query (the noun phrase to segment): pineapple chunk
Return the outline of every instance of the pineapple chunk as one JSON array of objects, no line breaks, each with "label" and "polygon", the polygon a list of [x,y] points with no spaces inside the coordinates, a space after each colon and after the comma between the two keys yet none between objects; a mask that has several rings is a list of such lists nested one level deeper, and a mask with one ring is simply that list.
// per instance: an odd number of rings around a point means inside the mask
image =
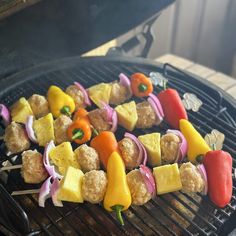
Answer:
[{"label": "pineapple chunk", "polygon": [[182,189],[182,185],[180,177],[180,175],[177,163],[170,165],[166,165],[158,167],[153,168],[153,172],[155,179],[156,184],[157,194],[163,194],[165,193],[177,191]]},{"label": "pineapple chunk", "polygon": [[101,83],[96,85],[95,85],[89,88],[88,91],[90,99],[100,108],[104,107],[103,106],[101,103],[101,101],[106,102],[104,103],[109,104],[110,95],[111,91],[111,84],[105,83]]},{"label": "pineapple chunk", "polygon": [[60,186],[57,197],[59,200],[73,202],[83,203],[82,191],[81,190],[83,179],[84,175],[82,171],[73,167],[69,166],[66,172],[65,177],[61,180],[60,185]]},{"label": "pineapple chunk", "polygon": [[134,129],[138,119],[136,107],[136,103],[133,101],[131,101],[131,102],[120,105],[118,105],[115,109],[117,113],[118,117],[118,121],[119,125],[120,125],[126,129],[130,131],[131,131]]},{"label": "pineapple chunk", "polygon": [[53,121],[53,117],[51,113],[50,113],[45,116],[44,116],[39,119],[34,121],[33,128],[35,132],[39,145],[40,146],[44,146],[52,140],[55,140],[54,131]]},{"label": "pineapple chunk", "polygon": [[57,146],[53,149],[51,151],[49,154],[50,161],[52,161],[58,169],[59,173],[64,176],[69,166],[71,166],[77,169],[81,169],[74,153],[70,142],[64,142]]},{"label": "pineapple chunk", "polygon": [[147,152],[148,158],[148,163],[153,167],[162,165],[161,164],[161,157],[160,140],[160,133],[150,133],[152,134],[148,134],[137,137],[144,146]]},{"label": "pineapple chunk", "polygon": [[28,116],[33,115],[32,109],[31,108],[27,100],[23,97],[21,97],[11,108],[11,112],[12,120],[19,123],[23,123],[25,124]]}]

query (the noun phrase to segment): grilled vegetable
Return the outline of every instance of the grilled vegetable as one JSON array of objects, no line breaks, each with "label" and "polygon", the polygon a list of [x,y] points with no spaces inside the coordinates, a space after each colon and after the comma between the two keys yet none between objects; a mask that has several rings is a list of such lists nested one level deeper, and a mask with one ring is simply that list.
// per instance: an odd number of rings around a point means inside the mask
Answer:
[{"label": "grilled vegetable", "polygon": [[47,94],[47,98],[49,103],[50,110],[54,117],[56,118],[60,116],[60,114],[64,114],[70,116],[74,112],[75,108],[75,104],[73,98],[71,97],[67,94],[62,91],[59,87],[52,85],[49,89]]},{"label": "grilled vegetable", "polygon": [[80,108],[74,113],[73,118],[74,121],[79,119],[84,118],[88,119],[88,114],[87,110],[83,108]]},{"label": "grilled vegetable", "polygon": [[214,150],[206,153],[205,157],[204,155],[203,163],[206,170],[208,182],[208,193],[210,198],[215,205],[222,208],[226,206],[230,201],[232,196],[232,158],[230,154],[224,151],[220,150]]},{"label": "grilled vegetable", "polygon": [[209,147],[198,131],[196,130],[190,122],[184,119],[181,119],[180,122],[180,130],[184,136],[187,141],[188,145],[188,149],[187,154],[188,160],[192,162],[193,163],[197,163],[200,155],[205,155],[210,149]]},{"label": "grilled vegetable", "polygon": [[121,214],[121,211],[123,211],[127,209],[131,204],[131,196],[129,188],[127,182],[124,163],[123,162],[121,156],[116,152],[114,152],[110,155],[107,166],[107,171],[108,183],[107,190],[105,195],[103,205],[104,203],[104,208],[108,211],[115,211],[117,216],[117,218],[121,224],[121,225],[125,225],[124,224]]}]

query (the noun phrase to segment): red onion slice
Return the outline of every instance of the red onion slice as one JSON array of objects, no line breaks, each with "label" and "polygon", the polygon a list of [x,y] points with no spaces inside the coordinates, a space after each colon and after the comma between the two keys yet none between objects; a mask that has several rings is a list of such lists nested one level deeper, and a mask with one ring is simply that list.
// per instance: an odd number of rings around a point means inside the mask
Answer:
[{"label": "red onion slice", "polygon": [[74,82],[75,86],[77,86],[80,90],[82,93],[84,97],[84,103],[87,107],[87,105],[90,106],[91,106],[91,102],[89,98],[88,94],[86,90],[80,83],[76,82]]},{"label": "red onion slice", "polygon": [[49,197],[50,199],[50,194],[51,182],[52,176],[50,176],[42,185],[40,189],[38,201],[40,207],[45,207],[45,202]]},{"label": "red onion slice", "polygon": [[[124,137],[129,138],[137,145],[139,151],[139,155],[137,159],[137,165],[140,165],[142,161],[145,154],[144,153],[144,149],[145,151],[144,147],[142,147],[143,145],[141,143],[133,134],[126,132],[124,135]],[[143,162],[146,161],[145,159]]]},{"label": "red onion slice", "polygon": [[8,109],[4,104],[0,104],[0,116],[1,116],[3,120],[4,126],[8,126],[9,125],[11,120],[10,115],[10,113]]},{"label": "red onion slice", "polygon": [[114,133],[116,132],[118,123],[118,118],[117,114],[115,110],[113,110],[112,119],[112,126],[110,131]]},{"label": "red onion slice", "polygon": [[36,143],[38,142],[33,129],[33,122],[34,118],[31,114],[29,117],[28,115],[25,126],[27,134],[29,138],[32,142]]},{"label": "red onion slice", "polygon": [[205,168],[203,164],[199,164],[197,167],[204,181],[204,188],[202,192],[203,195],[207,195],[208,191],[208,185],[207,176]]},{"label": "red onion slice", "polygon": [[143,165],[140,165],[140,172],[142,175],[144,181],[148,190],[148,192],[152,194],[152,196],[154,196],[156,192],[156,190],[155,181],[152,173],[150,169],[147,167]]},{"label": "red onion slice", "polygon": [[156,97],[152,92],[151,94],[150,92],[149,97],[152,98],[156,105],[161,116],[164,117],[164,114],[162,106],[158,98],[157,99],[157,95]]},{"label": "red onion slice", "polygon": [[107,120],[110,122],[112,122],[112,117],[114,109],[106,103],[102,101],[101,102],[102,105],[104,110],[106,111],[107,115]]},{"label": "red onion slice", "polygon": [[63,203],[59,200],[57,199],[57,195],[60,187],[60,183],[58,179],[56,177],[53,181],[52,185],[51,186],[51,195],[54,206],[61,207],[63,207]]},{"label": "red onion slice", "polygon": [[176,158],[175,162],[178,163],[182,162],[187,153],[188,147],[187,141],[186,140],[183,134],[178,130],[175,130],[169,129],[165,132],[168,133],[172,133],[176,135],[180,138],[181,142],[179,148],[179,152]]},{"label": "red onion slice", "polygon": [[147,100],[151,106],[154,111],[156,115],[158,120],[157,125],[159,125],[163,120],[163,116],[161,116],[161,115],[156,105],[156,104],[153,99],[149,97]]},{"label": "red onion slice", "polygon": [[128,88],[129,91],[132,96],[132,94],[131,83],[129,79],[125,74],[121,73],[120,73],[119,77],[120,81],[120,85],[124,86],[124,87]]}]

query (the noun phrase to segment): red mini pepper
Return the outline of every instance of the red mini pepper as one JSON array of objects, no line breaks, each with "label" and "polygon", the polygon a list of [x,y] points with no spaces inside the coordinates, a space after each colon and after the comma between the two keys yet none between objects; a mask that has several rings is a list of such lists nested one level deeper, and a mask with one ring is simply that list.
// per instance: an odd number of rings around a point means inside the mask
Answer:
[{"label": "red mini pepper", "polygon": [[176,129],[179,129],[179,123],[180,119],[183,119],[188,120],[188,118],[187,113],[184,107],[180,97],[178,93],[175,89],[168,88],[160,92],[157,96],[162,106],[164,114],[164,118],[169,125]]},{"label": "red mini pepper", "polygon": [[215,151],[211,151],[207,152],[203,160],[203,163],[206,170],[208,182],[208,193],[211,200],[215,205],[222,208],[226,206],[230,201],[232,196],[232,158],[230,154],[224,151],[220,150],[213,150]]}]

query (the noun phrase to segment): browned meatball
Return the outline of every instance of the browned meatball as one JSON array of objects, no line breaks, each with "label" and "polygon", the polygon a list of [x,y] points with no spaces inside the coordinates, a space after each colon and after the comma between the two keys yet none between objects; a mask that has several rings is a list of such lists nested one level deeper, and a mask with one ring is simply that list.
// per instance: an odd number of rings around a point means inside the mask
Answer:
[{"label": "browned meatball", "polygon": [[161,137],[160,143],[161,149],[161,154],[162,162],[166,164],[170,164],[175,162],[173,161],[175,161],[179,151],[180,142],[181,142],[180,138],[176,135],[172,133],[167,133]]},{"label": "browned meatball", "polygon": [[30,142],[24,129],[21,125],[15,122],[12,122],[11,124],[6,127],[4,138],[5,144],[8,150],[11,154],[18,153],[23,151],[29,149],[30,145]]},{"label": "browned meatball", "polygon": [[144,102],[138,103],[136,106],[138,118],[136,125],[136,128],[150,128],[154,125],[156,124],[156,115],[153,109],[149,103],[150,102],[145,101]]},{"label": "browned meatball", "polygon": [[84,105],[84,96],[80,89],[76,86],[74,85],[70,85],[72,86],[67,87],[65,92],[72,97],[75,103],[75,109],[86,107]]},{"label": "browned meatball", "polygon": [[114,105],[118,105],[122,103],[131,97],[131,93],[130,93],[129,89],[121,85],[117,82],[113,82],[115,83],[112,83],[112,85],[110,97],[109,103]]},{"label": "browned meatball", "polygon": [[103,131],[107,131],[111,129],[111,125],[107,120],[107,113],[105,109],[96,109],[94,110],[89,112],[88,116],[91,123],[94,128],[99,132]]},{"label": "browned meatball", "polygon": [[48,114],[49,112],[49,107],[47,99],[43,96],[37,94],[33,94],[28,100],[28,101],[33,112],[36,118],[39,118],[44,116]]},{"label": "browned meatball", "polygon": [[138,160],[139,153],[139,149],[138,148],[134,141],[129,138],[125,138],[118,142],[119,151],[120,149],[121,153],[121,154],[124,161],[125,165],[127,169],[131,170],[139,166],[140,164],[140,160]]},{"label": "browned meatball", "polygon": [[35,184],[40,183],[46,179],[48,175],[43,163],[43,158],[42,154],[41,154],[35,150],[34,151],[30,150],[29,150],[22,153],[22,165],[21,174],[24,179],[25,182],[28,183]]},{"label": "browned meatball", "polygon": [[82,185],[82,195],[84,200],[90,202],[94,204],[97,203],[101,202],[104,198],[107,186],[107,177],[105,172],[101,170],[92,170],[92,171],[85,173]]},{"label": "browned meatball", "polygon": [[182,184],[182,191],[187,192],[201,192],[204,188],[205,184],[199,171],[196,166],[194,166],[191,162],[187,162],[187,163],[182,164],[179,170]]},{"label": "browned meatball", "polygon": [[136,170],[133,170],[127,174],[127,182],[131,193],[132,199],[132,204],[137,205],[142,205],[149,201],[150,200],[152,196],[150,192],[149,192],[143,179],[142,175],[139,170],[135,169]]},{"label": "browned meatball", "polygon": [[57,144],[59,144],[64,142],[69,141],[69,139],[67,135],[67,131],[68,127],[72,124],[72,121],[68,116],[64,115],[60,115],[54,122],[54,128],[55,140]]},{"label": "browned meatball", "polygon": [[83,172],[87,172],[93,170],[98,170],[100,169],[100,165],[99,158],[97,151],[93,148],[88,146],[85,144],[84,144],[80,146],[74,151],[77,157],[77,159],[81,168]]}]

